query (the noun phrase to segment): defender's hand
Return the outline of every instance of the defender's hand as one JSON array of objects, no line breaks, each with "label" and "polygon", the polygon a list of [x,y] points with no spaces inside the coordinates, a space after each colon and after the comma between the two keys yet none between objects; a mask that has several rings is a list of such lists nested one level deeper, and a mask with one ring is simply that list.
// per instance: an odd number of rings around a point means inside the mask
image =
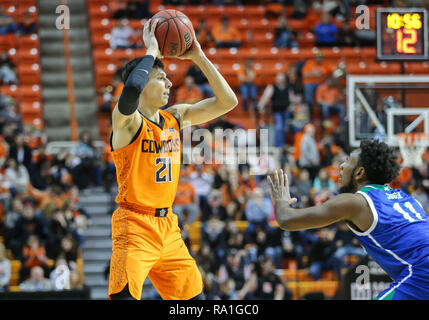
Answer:
[{"label": "defender's hand", "polygon": [[275,205],[278,201],[285,201],[290,205],[297,202],[296,198],[290,198],[289,185],[288,178],[286,174],[284,174],[282,169],[274,171],[273,178],[268,176],[268,181],[270,186],[271,196],[272,201]]}]

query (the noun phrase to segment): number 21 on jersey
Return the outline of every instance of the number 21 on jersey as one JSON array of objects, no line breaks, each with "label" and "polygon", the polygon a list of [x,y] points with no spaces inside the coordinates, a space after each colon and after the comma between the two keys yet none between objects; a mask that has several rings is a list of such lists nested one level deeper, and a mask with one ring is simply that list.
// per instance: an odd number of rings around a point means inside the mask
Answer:
[{"label": "number 21 on jersey", "polygon": [[156,170],[155,175],[155,182],[159,183],[168,182],[172,182],[172,172],[171,157],[157,157],[155,160],[155,164],[157,167],[160,163],[161,164],[160,168]]}]

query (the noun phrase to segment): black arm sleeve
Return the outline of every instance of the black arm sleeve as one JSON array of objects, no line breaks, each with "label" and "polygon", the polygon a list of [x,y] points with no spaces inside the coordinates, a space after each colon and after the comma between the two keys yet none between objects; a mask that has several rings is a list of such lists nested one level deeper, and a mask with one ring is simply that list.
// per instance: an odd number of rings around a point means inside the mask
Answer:
[{"label": "black arm sleeve", "polygon": [[124,85],[123,90],[118,102],[118,108],[121,114],[125,115],[129,115],[136,111],[138,107],[140,93],[144,88],[147,83],[148,79],[154,63],[155,59],[152,55],[145,55],[139,63],[130,74]]}]

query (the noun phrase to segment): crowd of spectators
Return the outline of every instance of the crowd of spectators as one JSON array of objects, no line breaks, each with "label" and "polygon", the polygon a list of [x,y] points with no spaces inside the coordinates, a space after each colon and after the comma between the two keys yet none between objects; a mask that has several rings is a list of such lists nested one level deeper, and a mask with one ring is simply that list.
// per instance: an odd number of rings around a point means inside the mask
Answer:
[{"label": "crowd of spectators", "polygon": [[[21,291],[59,290],[65,288],[77,288],[83,286],[83,275],[77,266],[83,243],[83,231],[91,222],[90,217],[85,209],[79,203],[79,191],[89,187],[102,185],[100,170],[101,156],[94,147],[87,133],[82,133],[80,141],[70,150],[56,154],[47,153],[47,135],[32,124],[27,124],[20,113],[21,101],[5,94],[3,88],[7,89],[11,85],[20,85],[16,64],[11,60],[8,50],[0,52],[0,291],[7,291],[11,282],[12,267],[19,260],[18,284]],[[30,8],[20,16],[12,16],[0,5],[0,35],[6,42],[9,36],[17,37],[38,33],[37,17],[35,7]],[[66,271],[66,284],[60,286],[57,278]]]},{"label": "crowd of spectators", "polygon": [[[21,290],[47,290],[56,286],[47,280],[55,269],[55,263],[60,259],[65,259],[69,272],[78,272],[77,263],[83,242],[83,231],[91,220],[85,209],[79,205],[79,188],[86,188],[92,181],[87,172],[91,172],[91,165],[82,163],[94,156],[92,149],[84,143],[85,137],[68,152],[57,154],[46,154],[47,136],[30,125],[24,125],[21,118],[16,116],[16,122],[9,122],[10,112],[17,112],[6,105],[1,116],[3,125],[0,134],[1,163],[0,176],[0,234],[2,242],[0,250],[0,274],[3,279],[2,290],[7,290],[11,274],[9,259],[20,261],[19,280]],[[10,103],[16,103],[11,97],[0,96]],[[94,173],[93,186],[97,183],[97,175]],[[87,181],[82,181],[82,177],[89,177]],[[100,166],[93,166],[94,171]]]}]

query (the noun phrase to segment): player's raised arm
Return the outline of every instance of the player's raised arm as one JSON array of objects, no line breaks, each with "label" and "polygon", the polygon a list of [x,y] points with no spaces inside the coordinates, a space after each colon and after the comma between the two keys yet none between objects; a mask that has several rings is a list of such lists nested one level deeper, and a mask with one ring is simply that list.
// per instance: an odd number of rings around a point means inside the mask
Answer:
[{"label": "player's raised arm", "polygon": [[195,125],[207,122],[220,116],[232,110],[238,103],[237,97],[227,82],[205,55],[194,35],[192,47],[183,55],[178,57],[180,59],[190,59],[199,67],[207,78],[215,96],[213,97],[202,100],[194,104],[177,104],[166,110],[169,112],[179,114],[182,124],[182,128],[188,124]]},{"label": "player's raised arm", "polygon": [[281,169],[280,171],[275,171],[272,178],[268,177],[268,181],[271,189],[271,198],[275,207],[275,216],[280,228],[290,231],[318,228],[326,226],[341,220],[347,220],[356,224],[356,220],[367,204],[362,196],[355,194],[340,194],[320,205],[302,209],[294,209],[289,206],[298,200],[290,197],[288,179]]},{"label": "player's raised arm", "polygon": [[147,48],[146,55],[141,60],[130,74],[126,81],[120,98],[112,113],[112,122],[113,130],[123,128],[135,121],[142,121],[138,115],[137,110],[139,103],[140,93],[142,92],[148,81],[155,59],[160,56],[158,45],[154,32],[158,21],[154,21],[150,28],[150,20],[148,20],[144,26],[143,37],[145,45]]}]

